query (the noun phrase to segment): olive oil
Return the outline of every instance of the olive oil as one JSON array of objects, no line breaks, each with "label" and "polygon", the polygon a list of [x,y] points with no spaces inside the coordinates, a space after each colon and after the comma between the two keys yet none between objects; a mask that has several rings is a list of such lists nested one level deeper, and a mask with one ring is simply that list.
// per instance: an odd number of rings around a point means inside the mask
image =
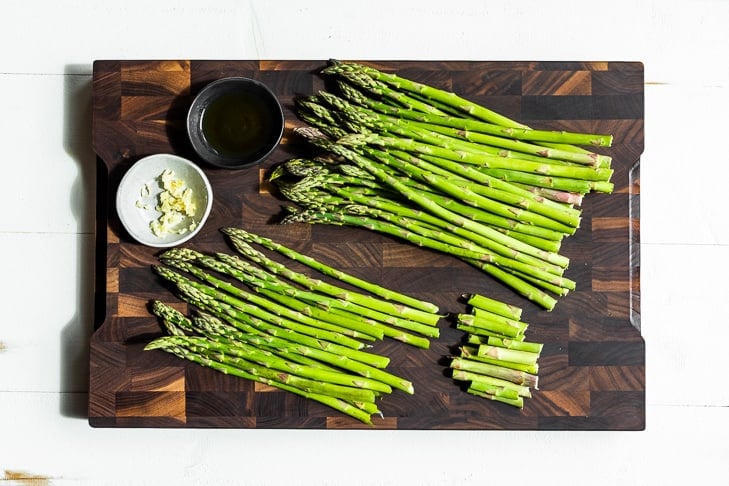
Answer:
[{"label": "olive oil", "polygon": [[265,150],[270,145],[270,140],[276,136],[271,129],[277,125],[273,119],[270,107],[255,93],[247,91],[235,91],[221,94],[218,98],[212,100],[202,115],[201,125],[203,137],[212,149],[222,156],[229,157],[246,157],[255,155]]}]

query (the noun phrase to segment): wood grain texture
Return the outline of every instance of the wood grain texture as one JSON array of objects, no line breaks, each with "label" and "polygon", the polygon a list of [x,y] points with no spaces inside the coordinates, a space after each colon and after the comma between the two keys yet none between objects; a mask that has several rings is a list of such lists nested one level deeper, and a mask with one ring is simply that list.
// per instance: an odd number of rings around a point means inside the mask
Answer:
[{"label": "wood grain texture", "polygon": [[[91,342],[89,420],[96,427],[348,428],[401,429],[498,429],[639,430],[645,427],[645,347],[640,332],[639,161],[643,148],[643,66],[639,63],[587,62],[518,62],[436,61],[368,62],[373,66],[459,93],[536,128],[614,133],[614,146],[601,152],[614,156],[614,194],[589,194],[584,205],[582,228],[564,242],[563,253],[572,260],[567,276],[577,281],[578,289],[562,299],[550,314],[527,302],[481,272],[453,258],[363,230],[323,226],[274,224],[282,202],[261,181],[264,170],[307,149],[291,132],[302,124],[294,115],[293,99],[327,87],[318,73],[325,61],[201,61],[193,60],[127,61],[107,60],[93,63],[93,143],[99,162],[97,326]],[[134,161],[152,153],[169,152],[196,160],[185,133],[185,113],[195,94],[209,82],[224,76],[245,76],[262,80],[276,92],[285,108],[286,132],[280,146],[259,169],[227,171],[202,165],[214,187],[215,199],[209,222],[188,245],[202,251],[231,251],[217,229],[224,226],[239,226],[264,235],[365,278],[437,303],[446,312],[464,312],[460,294],[479,292],[522,307],[530,340],[546,343],[540,369],[540,387],[522,411],[469,395],[447,375],[444,359],[463,336],[446,321],[441,322],[441,338],[433,341],[430,350],[411,349],[392,340],[376,344],[374,351],[392,357],[391,370],[414,381],[416,395],[393,393],[381,402],[384,419],[376,419],[374,427],[365,426],[312,401],[186,363],[162,352],[143,352],[144,344],[163,332],[147,306],[156,297],[186,313],[187,309],[149,269],[159,251],[135,244],[123,230],[115,214],[114,194],[121,176]]]}]

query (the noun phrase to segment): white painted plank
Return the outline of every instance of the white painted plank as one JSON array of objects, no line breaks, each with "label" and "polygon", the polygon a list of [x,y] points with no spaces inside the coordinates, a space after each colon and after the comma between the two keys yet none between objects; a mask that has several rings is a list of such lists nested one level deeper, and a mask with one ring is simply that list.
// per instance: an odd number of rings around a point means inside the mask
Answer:
[{"label": "white painted plank", "polygon": [[34,75],[0,74],[0,105],[4,113],[0,118],[0,133],[6,134],[3,138],[3,162],[0,166],[0,178],[3,182],[0,198],[4,215],[0,220],[0,232],[36,233],[41,232],[87,233],[94,230],[96,172],[93,151],[91,147],[90,87],[91,77],[86,75]]},{"label": "white painted plank", "polygon": [[663,404],[729,406],[729,389],[721,384],[720,375],[725,363],[725,355],[720,346],[728,337],[729,311],[725,305],[729,300],[729,287],[726,283],[726,276],[729,272],[729,246],[709,245],[642,245],[641,268],[641,285],[642,333],[646,341],[646,389],[648,403]]},{"label": "white painted plank", "polygon": [[[727,341],[727,272],[729,232],[722,210],[727,157],[709,145],[722,142],[728,82],[729,1],[617,1],[589,6],[583,2],[491,2],[381,1],[342,4],[321,0],[279,2],[223,0],[210,5],[191,0],[109,2],[12,0],[4,2],[0,23],[0,130],[3,146],[1,203],[21,211],[4,211],[0,223],[0,251],[5,279],[0,337],[6,348],[0,355],[0,479],[6,470],[47,476],[53,484],[125,485],[130,484],[240,484],[242,479],[258,485],[293,484],[286,471],[296,471],[295,484],[395,484],[483,484],[515,479],[510,470],[492,468],[494,464],[510,463],[514,450],[529,461],[529,477],[543,484],[645,485],[712,484],[727,475],[729,404],[726,387],[710,378],[724,362],[710,345]],[[646,62],[646,149],[641,168],[642,322],[647,349],[647,431],[638,433],[490,432],[359,432],[219,430],[91,429],[84,419],[74,418],[84,409],[85,394],[58,394],[58,390],[83,390],[84,380],[76,371],[86,363],[83,354],[91,320],[90,289],[93,219],[88,203],[93,201],[93,156],[87,143],[88,112],[76,108],[89,100],[82,85],[89,80],[92,60],[101,58],[324,59],[331,57],[347,59],[614,59]],[[372,454],[364,467],[358,467],[354,450]],[[44,187],[46,201],[39,201],[34,187]],[[456,448],[461,456],[458,464],[447,458]],[[389,471],[402,464],[408,471],[400,476]],[[24,169],[32,163],[41,169],[32,174]],[[680,194],[690,187],[693,198]]]},{"label": "white painted plank", "polygon": [[52,484],[127,485],[235,485],[239,484],[317,486],[403,485],[436,486],[470,484],[497,484],[521,477],[543,484],[609,486],[617,484],[654,485],[714,484],[726,474],[725,458],[729,456],[729,410],[725,407],[688,407],[648,406],[648,430],[641,432],[599,432],[355,431],[92,429],[82,420],[57,415],[57,394],[0,392],[0,408],[4,413],[3,434],[13,440],[0,442],[0,468],[24,471],[52,478]]},{"label": "white painted plank", "polygon": [[92,235],[45,233],[0,233],[0,254],[4,255],[3,262],[3,275],[12,275],[12,282],[6,282],[2,303],[3,317],[0,321],[0,340],[2,347],[0,354],[0,391],[39,391],[48,392],[88,390],[88,341],[92,331],[93,295],[93,251],[94,239]]},{"label": "white painted plank", "polygon": [[729,227],[725,212],[726,182],[729,178],[729,162],[722,148],[724,122],[723,107],[729,106],[729,82],[724,87],[710,86],[699,87],[683,84],[646,86],[645,151],[641,160],[641,241],[645,243],[712,244],[729,245]]},{"label": "white painted plank", "polygon": [[[546,3],[534,0],[515,3],[464,1],[454,4],[411,0],[396,2],[381,0],[348,3],[345,8],[326,0],[280,1],[253,0],[246,2],[227,0],[206,4],[192,0],[158,1],[131,0],[113,5],[87,0],[59,2],[31,0],[13,3],[0,20],[0,45],[15,46],[15,39],[28,39],[27,31],[39,33],[18,48],[6,49],[0,72],[57,73],[89,66],[92,59],[174,58],[247,59],[325,59],[331,57],[367,59],[472,59],[515,60],[519,59],[646,60],[650,80],[666,82],[707,80],[711,83],[727,82],[723,49],[729,38],[724,24],[729,12],[729,5],[721,0],[680,2],[651,1],[638,3],[625,0],[612,1],[608,8],[591,9],[578,2],[563,0]],[[692,24],[677,28],[676,22],[690,18]],[[696,56],[695,44],[701,44],[702,56]],[[712,59],[712,63],[702,63],[701,58]]]}]

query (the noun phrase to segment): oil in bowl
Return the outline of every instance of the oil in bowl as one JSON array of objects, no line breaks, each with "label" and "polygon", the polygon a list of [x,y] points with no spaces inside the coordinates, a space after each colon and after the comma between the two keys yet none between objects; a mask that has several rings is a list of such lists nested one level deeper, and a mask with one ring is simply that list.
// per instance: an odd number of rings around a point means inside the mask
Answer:
[{"label": "oil in bowl", "polygon": [[212,165],[231,169],[251,166],[261,162],[276,148],[283,134],[284,122],[283,112],[279,101],[270,89],[258,81],[246,78],[223,78],[208,85],[200,92],[191,105],[188,115],[188,131],[193,147],[199,156]]},{"label": "oil in bowl", "polygon": [[268,141],[273,137],[272,131],[275,125],[272,113],[263,100],[251,93],[243,91],[239,92],[233,91],[223,94],[212,101],[202,115],[202,133],[205,140],[213,150],[222,155],[247,157],[266,150]]}]

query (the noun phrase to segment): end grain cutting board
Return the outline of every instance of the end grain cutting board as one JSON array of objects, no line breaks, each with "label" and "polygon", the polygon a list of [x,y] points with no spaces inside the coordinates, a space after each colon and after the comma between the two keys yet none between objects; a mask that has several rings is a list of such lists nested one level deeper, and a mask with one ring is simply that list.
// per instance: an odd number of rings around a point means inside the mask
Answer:
[{"label": "end grain cutting board", "polygon": [[246,76],[261,80],[275,91],[284,105],[287,129],[279,149],[258,169],[229,171],[203,166],[216,194],[211,216],[203,231],[187,245],[202,251],[231,251],[218,230],[224,226],[238,226],[269,237],[359,276],[436,303],[446,312],[464,312],[465,305],[457,299],[463,293],[481,293],[524,308],[523,320],[529,324],[528,340],[546,343],[540,363],[540,388],[521,410],[468,395],[447,374],[443,359],[464,334],[442,321],[441,336],[425,351],[390,341],[376,344],[375,350],[392,358],[390,370],[413,381],[416,394],[393,393],[381,402],[384,419],[376,419],[374,429],[580,429],[641,430],[645,423],[645,352],[640,330],[639,295],[639,159],[643,149],[643,65],[636,62],[372,62],[373,66],[456,92],[533,127],[614,134],[614,147],[600,151],[614,157],[614,194],[589,194],[584,204],[582,227],[564,242],[562,253],[572,260],[566,275],[577,281],[578,290],[562,298],[550,314],[532,305],[483,273],[455,259],[364,230],[324,226],[274,224],[282,203],[259,182],[264,169],[299,154],[303,147],[290,130],[303,124],[294,116],[293,99],[325,88],[324,81],[317,73],[326,61],[95,61],[93,65],[93,144],[99,161],[98,219],[98,325],[91,342],[89,424],[102,427],[370,428],[314,402],[193,365],[159,351],[145,352],[143,346],[163,332],[147,306],[154,297],[187,311],[149,269],[159,251],[136,244],[122,229],[113,206],[116,187],[125,170],[140,157],[159,152],[175,153],[197,161],[185,136],[185,115],[193,96],[210,81],[227,76]]}]

